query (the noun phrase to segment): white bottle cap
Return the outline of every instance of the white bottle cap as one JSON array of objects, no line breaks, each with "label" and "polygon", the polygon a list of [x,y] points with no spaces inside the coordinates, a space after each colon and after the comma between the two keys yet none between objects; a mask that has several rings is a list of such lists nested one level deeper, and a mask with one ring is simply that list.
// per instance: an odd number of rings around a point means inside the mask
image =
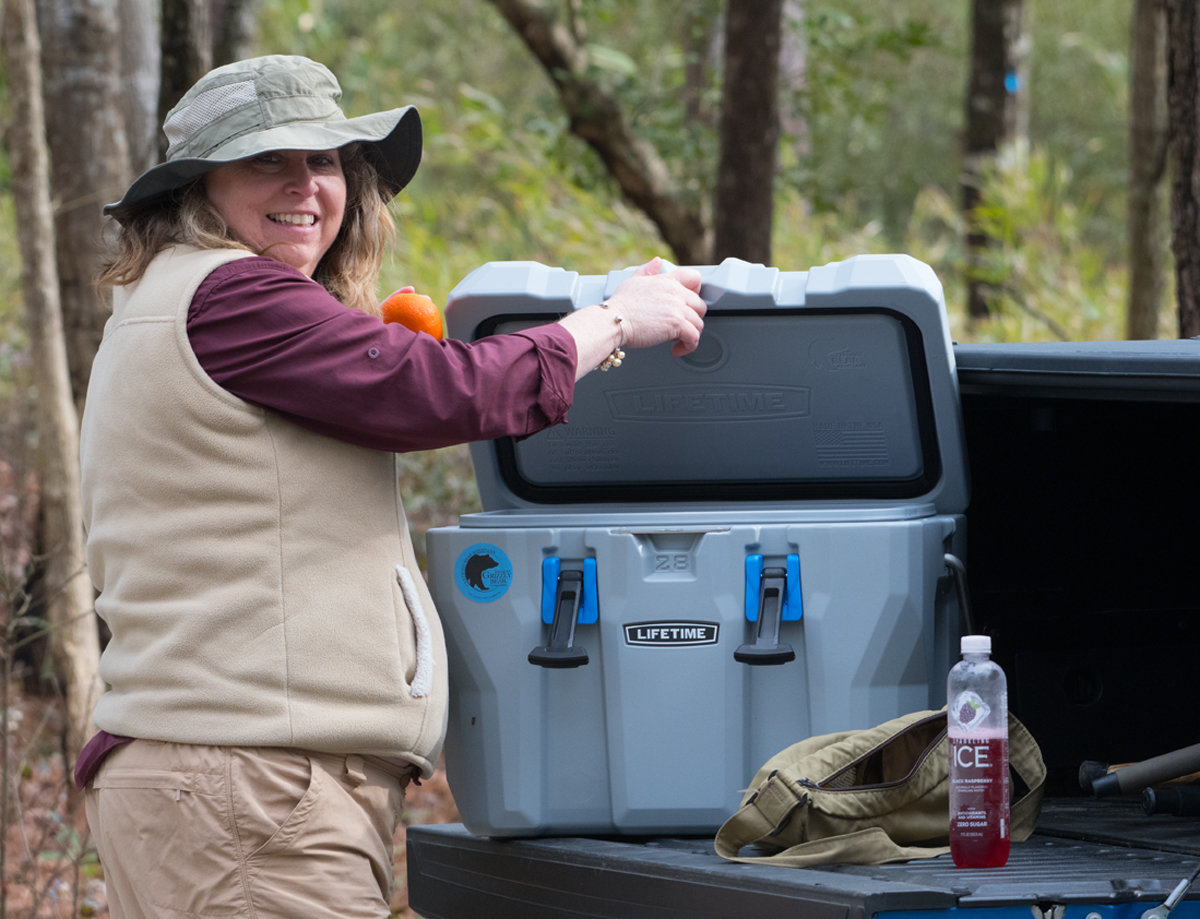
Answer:
[{"label": "white bottle cap", "polygon": [[961,653],[982,653],[991,654],[991,637],[987,635],[964,635],[961,639]]}]

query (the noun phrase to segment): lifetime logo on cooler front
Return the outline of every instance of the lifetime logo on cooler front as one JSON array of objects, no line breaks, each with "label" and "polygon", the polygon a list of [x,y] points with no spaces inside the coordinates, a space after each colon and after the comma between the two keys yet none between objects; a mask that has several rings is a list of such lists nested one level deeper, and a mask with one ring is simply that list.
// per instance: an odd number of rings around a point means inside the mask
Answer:
[{"label": "lifetime logo on cooler front", "polygon": [[699,420],[704,421],[782,419],[806,417],[811,413],[809,388],[766,384],[725,384],[721,385],[693,385],[659,386],[609,392],[606,397],[612,417],[624,421],[693,422]]},{"label": "lifetime logo on cooler front", "polygon": [[630,645],[639,646],[668,647],[686,647],[718,644],[719,624],[707,622],[666,621],[664,622],[651,622],[629,623],[624,626],[626,642]]}]

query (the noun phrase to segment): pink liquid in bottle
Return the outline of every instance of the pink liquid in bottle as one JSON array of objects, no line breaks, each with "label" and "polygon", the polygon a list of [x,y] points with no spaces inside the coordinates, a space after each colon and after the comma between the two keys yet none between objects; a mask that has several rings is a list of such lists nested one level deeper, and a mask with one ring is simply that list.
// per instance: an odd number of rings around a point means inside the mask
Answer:
[{"label": "pink liquid in bottle", "polygon": [[951,775],[950,802],[950,840],[951,854],[956,867],[1002,867],[1008,861],[1010,846],[1008,769],[1007,764],[1007,737],[950,737],[950,752],[954,765]]},{"label": "pink liquid in bottle", "polygon": [[990,658],[991,641],[988,636],[968,635],[961,638],[963,658],[950,671],[947,682],[947,728],[949,748],[949,836],[952,859],[957,867],[982,868],[1003,866],[1009,858],[1011,838],[1009,805],[1007,688],[1003,670]]}]

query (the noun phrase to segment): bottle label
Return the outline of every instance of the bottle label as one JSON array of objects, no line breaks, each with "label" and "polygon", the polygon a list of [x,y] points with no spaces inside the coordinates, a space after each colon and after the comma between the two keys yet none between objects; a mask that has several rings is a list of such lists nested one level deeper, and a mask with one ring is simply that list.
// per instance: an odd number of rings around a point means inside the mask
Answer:
[{"label": "bottle label", "polygon": [[991,710],[987,703],[974,691],[966,690],[957,694],[948,709],[951,727],[957,727],[968,732],[985,722]]},{"label": "bottle label", "polygon": [[1008,824],[1009,792],[1007,771],[1007,737],[986,732],[972,736],[950,736],[950,838],[952,854],[956,865],[976,867],[1003,865],[1008,857],[1010,828]]}]

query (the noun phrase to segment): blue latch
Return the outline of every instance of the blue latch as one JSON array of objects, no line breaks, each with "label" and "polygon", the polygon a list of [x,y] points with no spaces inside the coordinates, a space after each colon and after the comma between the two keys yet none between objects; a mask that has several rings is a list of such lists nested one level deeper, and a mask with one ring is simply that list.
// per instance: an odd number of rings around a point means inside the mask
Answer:
[{"label": "blue latch", "polygon": [[[582,564],[582,586],[577,623],[586,625],[598,622],[597,575],[595,558],[584,558]],[[543,623],[549,625],[553,623],[558,601],[557,597],[562,567],[561,559],[557,557],[546,557],[542,564],[542,591],[541,612]]]},{"label": "blue latch", "polygon": [[781,622],[801,620],[802,612],[798,554],[787,555],[784,566],[773,565],[765,568],[762,554],[747,556],[745,565],[746,575],[745,613],[748,622],[757,623],[754,639],[739,646],[733,654],[736,661],[750,665],[780,665],[795,660],[796,655],[791,645],[780,640]]},{"label": "blue latch", "polygon": [[594,624],[598,619],[596,569],[595,558],[584,559],[582,569],[562,569],[560,558],[550,557],[543,560],[542,620],[551,627],[548,644],[533,648],[528,655],[529,662],[545,668],[562,669],[581,667],[589,662],[588,651],[574,642],[576,624]]},{"label": "blue latch", "polygon": [[[803,615],[799,560],[798,553],[787,554],[785,563],[786,583],[782,604],[781,621],[800,621]],[[752,554],[745,558],[745,614],[748,621],[757,622],[759,614],[764,560],[762,554]]]}]

